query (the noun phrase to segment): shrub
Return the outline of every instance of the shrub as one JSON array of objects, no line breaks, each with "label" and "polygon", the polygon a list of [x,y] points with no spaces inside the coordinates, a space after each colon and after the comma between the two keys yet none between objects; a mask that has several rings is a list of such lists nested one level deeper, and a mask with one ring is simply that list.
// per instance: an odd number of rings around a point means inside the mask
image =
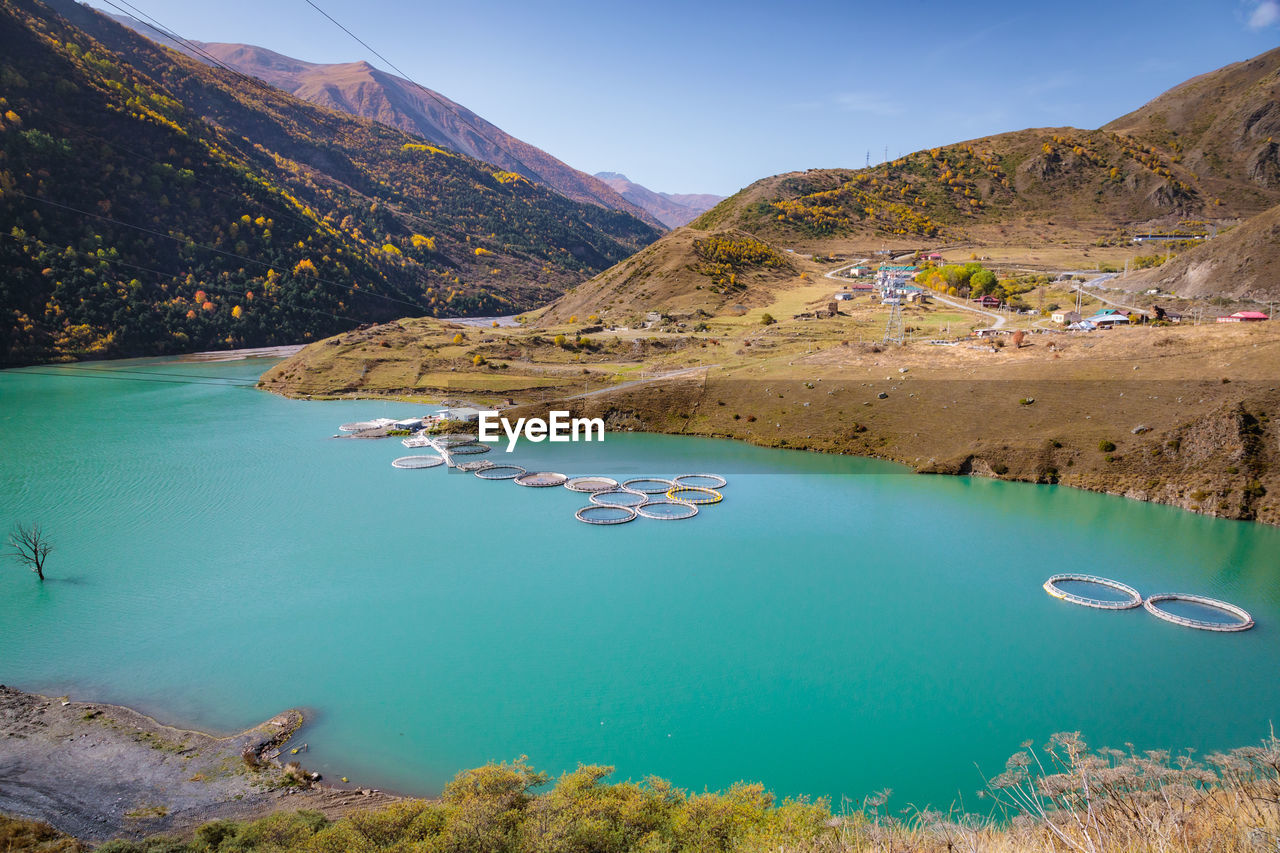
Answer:
[{"label": "shrub", "polygon": [[1116,444],[1109,440],[1103,439],[1098,446],[1099,450],[1105,453],[1110,453],[1116,449]]},{"label": "shrub", "polygon": [[775,324],[777,322],[775,318],[769,313],[764,313],[761,319],[761,324],[766,326]]}]

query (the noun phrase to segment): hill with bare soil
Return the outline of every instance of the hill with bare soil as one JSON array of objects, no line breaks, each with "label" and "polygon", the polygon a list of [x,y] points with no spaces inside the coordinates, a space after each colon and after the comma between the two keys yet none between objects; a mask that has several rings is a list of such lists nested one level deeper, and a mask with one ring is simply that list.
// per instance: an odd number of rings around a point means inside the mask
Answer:
[{"label": "hill with bare soil", "polygon": [[1154,288],[1184,297],[1223,297],[1264,301],[1280,299],[1280,207],[1275,207],[1246,221],[1241,225],[1178,256],[1156,268],[1129,274],[1115,282],[1119,286],[1136,291]]},{"label": "hill with bare soil", "polygon": [[640,323],[648,312],[715,315],[771,303],[771,291],[802,280],[796,264],[785,252],[740,229],[725,229],[712,232],[683,228],[576,287],[539,314],[538,323],[541,327],[570,321],[570,317],[597,317],[613,322]]}]

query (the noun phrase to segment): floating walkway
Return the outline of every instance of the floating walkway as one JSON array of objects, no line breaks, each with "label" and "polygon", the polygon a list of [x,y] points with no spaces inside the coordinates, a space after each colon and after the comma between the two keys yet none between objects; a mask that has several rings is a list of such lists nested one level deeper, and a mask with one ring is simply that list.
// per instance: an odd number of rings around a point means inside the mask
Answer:
[{"label": "floating walkway", "polygon": [[[1042,586],[1050,595],[1065,601],[1087,607],[1106,610],[1120,610],[1136,608],[1143,605],[1143,598],[1137,590],[1125,584],[1111,579],[1085,574],[1059,574],[1051,576]],[[1094,598],[1067,592],[1057,585],[1064,582],[1075,582],[1092,584],[1114,590],[1127,596],[1121,600]]]},{"label": "floating walkway", "polygon": [[[1142,605],[1147,611],[1158,618],[1181,626],[1216,632],[1235,632],[1251,629],[1256,624],[1250,614],[1240,607],[1218,600],[1201,596],[1186,594],[1159,594],[1148,597]],[[1233,617],[1237,621],[1227,623],[1195,619],[1174,614],[1159,607],[1158,603],[1179,601],[1193,604],[1223,612]]]}]

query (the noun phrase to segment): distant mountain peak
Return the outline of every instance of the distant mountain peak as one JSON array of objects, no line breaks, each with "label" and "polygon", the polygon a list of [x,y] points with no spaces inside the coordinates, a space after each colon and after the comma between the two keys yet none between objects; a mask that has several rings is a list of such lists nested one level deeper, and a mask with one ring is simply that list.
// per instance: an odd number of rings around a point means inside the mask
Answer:
[{"label": "distant mountain peak", "polygon": [[622,173],[605,171],[596,173],[595,177],[601,180],[628,201],[642,208],[670,228],[676,228],[687,224],[701,214],[723,200],[723,197],[709,194],[673,194],[653,191],[632,181]]}]

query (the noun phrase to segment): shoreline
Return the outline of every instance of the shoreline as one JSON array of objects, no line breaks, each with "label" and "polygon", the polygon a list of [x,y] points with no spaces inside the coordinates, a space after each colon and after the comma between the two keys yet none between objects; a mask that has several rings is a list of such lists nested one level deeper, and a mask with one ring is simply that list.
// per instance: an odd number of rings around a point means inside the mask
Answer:
[{"label": "shoreline", "polygon": [[301,711],[292,708],[243,731],[223,736],[168,725],[127,706],[50,697],[0,684],[0,813],[45,822],[81,840],[104,841],[113,838],[141,838],[162,833],[189,835],[198,825],[217,819],[251,820],[279,810],[312,809],[334,819],[353,811],[402,801],[406,797],[371,788],[340,788],[310,778],[304,768],[295,766],[285,746],[306,721]]}]

